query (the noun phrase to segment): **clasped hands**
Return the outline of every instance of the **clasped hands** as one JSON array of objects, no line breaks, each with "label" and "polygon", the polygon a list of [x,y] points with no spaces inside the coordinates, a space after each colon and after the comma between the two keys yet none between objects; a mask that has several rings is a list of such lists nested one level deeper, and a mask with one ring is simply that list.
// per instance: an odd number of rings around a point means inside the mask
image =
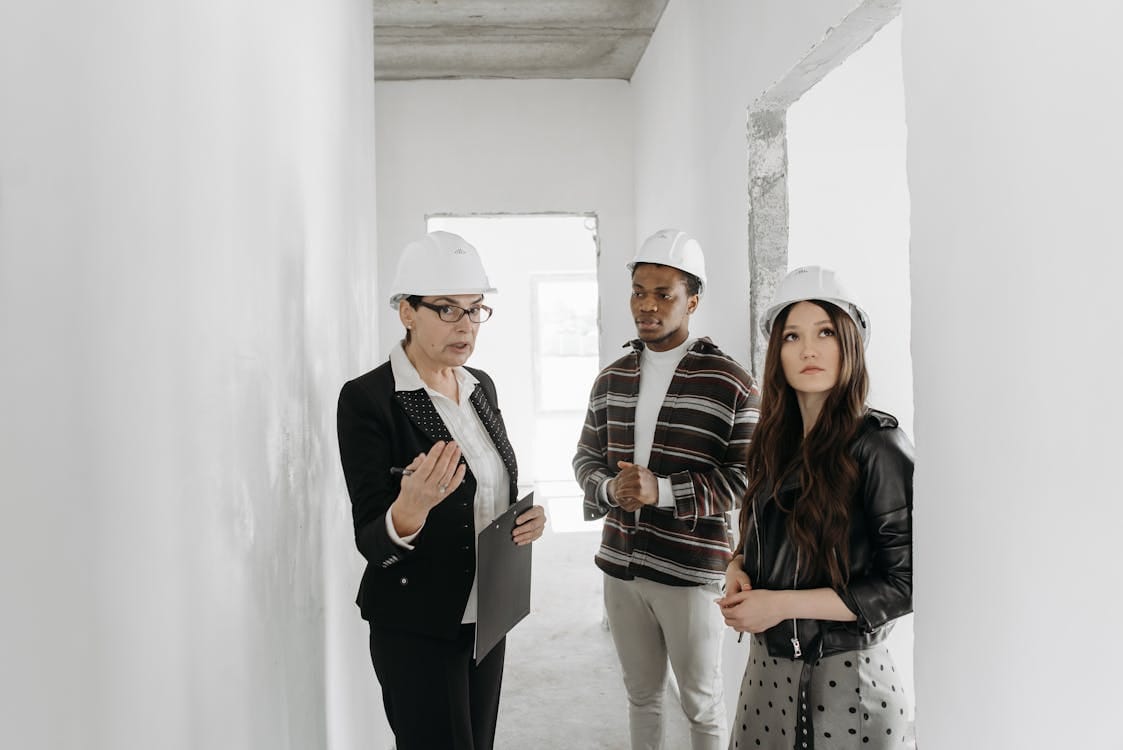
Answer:
[{"label": "clasped hands", "polygon": [[[727,568],[724,596],[715,600],[727,625],[738,632],[760,633],[774,626],[786,618],[781,609],[783,592],[761,589],[753,589],[749,577],[742,568],[739,555]],[[637,510],[644,505],[654,505],[658,503],[659,495],[658,478],[648,468],[625,461],[618,461],[619,473],[610,480],[607,489],[612,500],[623,510],[631,512]]]},{"label": "clasped hands", "polygon": [[622,509],[629,512],[637,510],[644,505],[654,505],[658,503],[659,495],[658,479],[648,468],[625,461],[618,461],[617,464],[621,471],[609,481],[608,492],[612,500]]},{"label": "clasped hands", "polygon": [[748,574],[740,567],[739,556],[727,567],[724,596],[715,600],[727,626],[740,633],[748,632],[754,634],[761,633],[779,623],[786,618],[780,610],[780,592],[764,589],[753,589]]}]

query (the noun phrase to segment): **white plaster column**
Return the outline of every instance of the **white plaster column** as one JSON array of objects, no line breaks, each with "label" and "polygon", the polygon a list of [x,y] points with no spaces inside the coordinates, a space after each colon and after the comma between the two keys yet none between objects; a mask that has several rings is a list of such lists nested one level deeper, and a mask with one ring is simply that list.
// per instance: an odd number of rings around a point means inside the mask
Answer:
[{"label": "white plaster column", "polygon": [[1123,171],[1123,91],[1121,87],[1123,7],[1091,0],[1069,2],[905,2],[903,14],[903,50],[912,217],[912,287],[917,469],[915,490],[917,716],[921,748],[1120,748],[1119,706],[1123,653],[1119,648],[1122,509],[1119,473],[1123,404],[1117,394],[1123,355],[1118,341],[1119,289],[1123,266],[1119,179]]}]

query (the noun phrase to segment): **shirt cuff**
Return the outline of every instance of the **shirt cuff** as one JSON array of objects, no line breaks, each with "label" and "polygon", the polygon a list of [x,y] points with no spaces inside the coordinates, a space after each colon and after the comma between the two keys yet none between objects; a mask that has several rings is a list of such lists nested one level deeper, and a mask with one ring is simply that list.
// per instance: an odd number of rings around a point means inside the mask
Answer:
[{"label": "shirt cuff", "polygon": [[612,478],[611,476],[600,483],[597,488],[597,497],[599,502],[606,506],[617,507],[617,504],[608,496],[608,485]]},{"label": "shirt cuff", "polygon": [[668,508],[675,507],[675,499],[673,493],[672,484],[669,477],[657,477],[658,485],[658,498],[657,507]]},{"label": "shirt cuff", "polygon": [[386,523],[388,535],[395,544],[409,550],[415,549],[412,543],[420,532],[421,527],[415,532],[403,537],[398,534],[395,529],[392,517],[392,505],[386,514]]}]

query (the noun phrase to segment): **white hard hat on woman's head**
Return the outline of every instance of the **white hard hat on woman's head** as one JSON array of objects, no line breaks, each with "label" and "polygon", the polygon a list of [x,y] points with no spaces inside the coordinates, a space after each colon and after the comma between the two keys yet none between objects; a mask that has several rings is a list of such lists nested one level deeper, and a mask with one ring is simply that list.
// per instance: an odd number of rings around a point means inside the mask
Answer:
[{"label": "white hard hat on woman's head", "polygon": [[767,310],[761,322],[761,328],[766,336],[770,335],[772,327],[777,317],[788,306],[799,301],[820,300],[835,304],[853,319],[861,335],[864,344],[868,346],[870,334],[870,320],[864,310],[854,302],[854,297],[845,289],[834,270],[818,266],[804,266],[790,271],[776,288],[772,304]]},{"label": "white hard hat on woman's head", "polygon": [[706,275],[704,258],[700,244],[686,233],[676,229],[662,229],[645,240],[635,257],[627,266],[631,272],[638,263],[649,263],[669,266],[690,274],[698,278],[703,290],[706,283]]},{"label": "white hard hat on woman's head", "polygon": [[476,249],[459,235],[442,231],[434,231],[406,246],[399,259],[390,297],[390,306],[396,309],[401,299],[413,295],[420,296],[478,294],[492,293],[497,290],[491,286]]}]

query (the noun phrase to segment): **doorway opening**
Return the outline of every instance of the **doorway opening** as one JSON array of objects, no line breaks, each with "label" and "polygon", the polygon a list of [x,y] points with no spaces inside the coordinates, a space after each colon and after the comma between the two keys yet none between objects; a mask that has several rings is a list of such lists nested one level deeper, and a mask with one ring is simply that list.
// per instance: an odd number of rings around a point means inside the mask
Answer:
[{"label": "doorway opening", "polygon": [[599,249],[595,214],[579,214],[487,215],[430,215],[427,219],[427,231],[442,230],[457,233],[477,248],[496,293],[487,299],[496,312],[481,331],[472,365],[488,372],[495,380],[508,433],[518,458],[520,490],[535,490],[536,502],[545,506],[554,532],[595,531],[601,523],[583,521],[580,490],[573,476],[571,463],[585,415],[590,387],[599,371],[599,313],[596,275]]}]

